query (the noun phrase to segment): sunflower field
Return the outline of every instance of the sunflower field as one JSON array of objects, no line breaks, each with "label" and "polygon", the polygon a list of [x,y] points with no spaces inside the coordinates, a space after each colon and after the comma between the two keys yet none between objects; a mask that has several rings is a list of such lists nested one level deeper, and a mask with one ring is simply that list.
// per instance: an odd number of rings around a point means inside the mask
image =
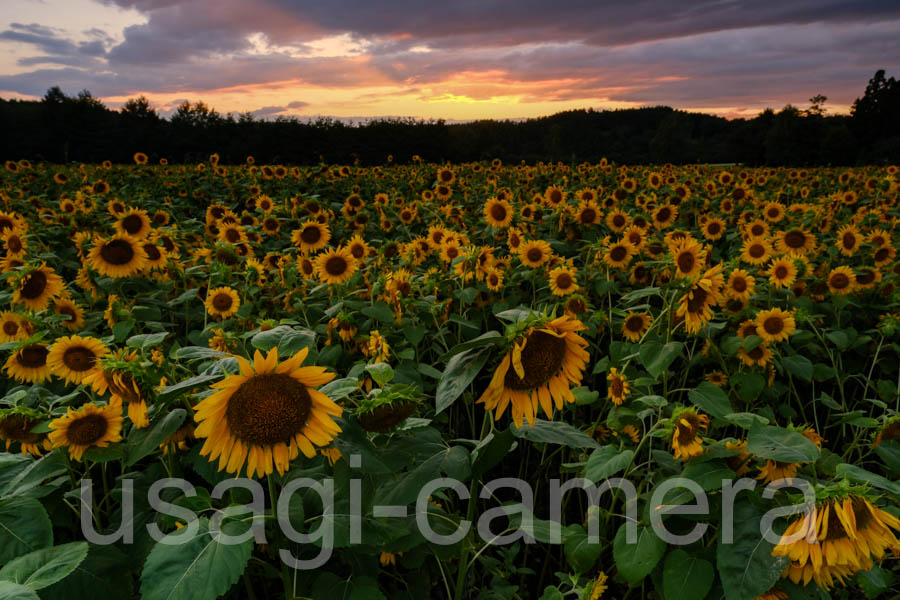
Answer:
[{"label": "sunflower field", "polygon": [[176,166],[138,152],[133,165],[6,163],[0,175],[0,445],[0,599],[385,598],[750,600],[896,598],[900,592],[900,265],[897,258],[900,176],[897,166],[805,169],[659,165],[466,163],[303,166],[205,163]]}]

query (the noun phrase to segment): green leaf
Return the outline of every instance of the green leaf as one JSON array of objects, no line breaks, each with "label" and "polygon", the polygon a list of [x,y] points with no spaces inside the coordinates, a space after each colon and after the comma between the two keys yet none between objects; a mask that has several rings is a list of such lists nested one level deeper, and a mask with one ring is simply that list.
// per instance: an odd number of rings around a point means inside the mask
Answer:
[{"label": "green leaf", "polygon": [[770,554],[775,545],[763,539],[759,526],[764,512],[748,502],[737,502],[734,507],[733,530],[733,543],[724,543],[720,532],[717,548],[717,567],[727,600],[753,600],[774,585],[781,577],[781,573],[789,561],[788,557],[774,557]]},{"label": "green leaf", "polygon": [[194,288],[186,291],[181,294],[174,299],[168,302],[168,306],[173,307],[178,306],[194,298],[198,298],[197,293],[200,288]]},{"label": "green leaf", "polygon": [[[168,541],[180,543],[168,545],[160,542],[154,546],[146,560],[141,576],[141,595],[144,600],[213,600],[225,594],[240,577],[246,567],[253,549],[253,538],[239,544],[227,545],[218,543],[209,532],[209,521],[205,518],[200,518],[198,532],[184,543],[179,536],[184,536],[185,532],[175,532],[166,537]],[[238,531],[229,531],[236,523],[226,523],[221,527],[225,534],[236,535]]]},{"label": "green leaf", "polygon": [[562,421],[548,421],[540,419],[536,419],[533,427],[529,427],[526,421],[521,428],[511,425],[510,429],[515,437],[538,443],[548,443],[559,444],[574,448],[599,448],[599,444],[581,431]]},{"label": "green leaf", "polygon": [[618,530],[614,539],[613,548],[613,555],[619,574],[629,583],[633,585],[638,583],[650,573],[665,553],[667,546],[648,526],[637,525],[637,541],[631,545],[626,539],[626,528],[629,524],[622,524]]},{"label": "green leaf", "polygon": [[390,324],[394,324],[394,315],[389,305],[382,301],[378,301],[372,305],[363,308],[359,311],[363,314],[383,323]]},{"label": "green leaf", "polygon": [[712,416],[718,418],[723,419],[728,415],[734,413],[727,396],[723,390],[716,386],[708,382],[703,382],[696,388],[690,391],[688,395],[690,401],[703,411]]},{"label": "green leaf", "polygon": [[470,476],[472,471],[471,467],[469,450],[462,446],[452,446],[441,463],[441,470],[450,477],[465,482]]},{"label": "green leaf", "polygon": [[118,342],[124,341],[136,324],[134,320],[127,320],[129,321],[120,322],[115,324],[112,329],[114,339]]},{"label": "green leaf", "polygon": [[745,429],[751,429],[754,424],[758,423],[763,425],[767,425],[769,421],[766,418],[754,413],[742,412],[738,413],[733,413],[725,416],[725,419],[731,423]]},{"label": "green leaf", "polygon": [[113,546],[90,546],[87,557],[71,574],[61,581],[40,591],[42,600],[95,600],[99,598],[106,600],[130,600],[134,597],[132,569],[140,566],[134,564],[134,560]]},{"label": "green leaf", "polygon": [[174,351],[171,355],[173,359],[180,360],[224,358],[230,356],[229,354],[221,351],[206,347],[198,346],[185,346]]},{"label": "green leaf", "polygon": [[663,592],[666,600],[701,600],[706,597],[712,586],[715,576],[715,571],[712,564],[681,549],[673,549],[666,557],[663,568]]},{"label": "green leaf", "polygon": [[606,479],[624,469],[631,463],[634,453],[632,450],[628,449],[621,451],[616,447],[612,445],[606,445],[597,449],[590,455],[584,470],[584,478],[596,484]]},{"label": "green leaf", "polygon": [[680,342],[670,342],[664,345],[658,342],[646,342],[640,345],[639,358],[641,363],[652,377],[656,378],[667,369],[670,365],[681,353],[684,345]]},{"label": "green leaf", "polygon": [[893,582],[893,574],[879,566],[876,565],[868,571],[861,571],[857,577],[857,581],[867,598],[874,600],[886,592]]},{"label": "green leaf", "polygon": [[870,472],[855,465],[843,463],[836,466],[836,472],[838,476],[843,476],[852,481],[859,483],[866,483],[883,490],[887,491],[900,498],[900,484],[889,480],[882,476]]},{"label": "green leaf", "polygon": [[182,425],[186,417],[186,410],[178,408],[167,413],[161,418],[157,419],[146,428],[132,431],[127,438],[124,455],[126,467],[131,466],[155,450]]},{"label": "green leaf", "polygon": [[166,398],[189,390],[195,387],[205,386],[212,381],[220,380],[223,374],[201,374],[161,389],[158,393],[158,398]]},{"label": "green leaf", "polygon": [[169,334],[166,332],[159,332],[161,333],[143,334],[132,336],[128,339],[126,343],[128,347],[143,349],[162,343]]},{"label": "green leaf", "polygon": [[755,424],[751,427],[748,437],[747,452],[760,458],[769,459],[782,462],[795,463],[814,462],[819,456],[819,451],[815,444],[798,432],[775,426]]},{"label": "green leaf", "polygon": [[575,403],[580,406],[583,405],[590,405],[596,402],[599,398],[599,391],[590,391],[587,387],[581,386],[572,390],[575,399]]},{"label": "green leaf", "polygon": [[841,331],[831,331],[826,333],[826,337],[840,350],[846,349],[849,345],[850,340],[845,332]]},{"label": "green leaf", "polygon": [[669,403],[664,397],[656,395],[646,395],[632,401],[638,403],[645,405],[647,407],[655,407],[657,408],[664,407]]},{"label": "green leaf", "polygon": [[6,564],[0,570],[0,580],[10,581],[24,585],[34,590],[39,590],[49,586],[63,579],[75,570],[87,556],[88,550],[88,542],[75,542],[43,549],[21,556]]},{"label": "green leaf", "polygon": [[736,373],[730,377],[731,384],[736,389],[737,395],[743,402],[750,403],[757,399],[766,386],[766,381],[764,377],[757,373]]},{"label": "green leaf", "polygon": [[586,573],[590,571],[596,563],[603,549],[603,545],[599,539],[593,543],[590,542],[589,537],[583,526],[579,525],[574,525],[567,529],[564,544],[564,550],[569,566],[573,567],[577,573]]},{"label": "green leaf", "polygon": [[269,330],[259,332],[251,338],[252,346],[266,353],[273,348],[278,347],[280,356],[291,356],[303,348],[314,345],[315,333],[309,330],[297,329],[287,325],[280,325]]},{"label": "green leaf", "polygon": [[440,380],[435,394],[436,414],[440,413],[453,404],[482,370],[490,355],[486,348],[474,348],[455,355],[449,360]]},{"label": "green leaf", "polygon": [[781,361],[782,365],[787,372],[808,382],[812,380],[814,369],[812,362],[804,356],[798,355],[782,357]]},{"label": "green leaf", "polygon": [[10,500],[0,501],[0,563],[6,563],[19,556],[51,546],[53,542],[53,534],[50,519],[40,502],[31,498],[15,498]]},{"label": "green leaf", "polygon": [[439,358],[437,362],[444,362],[450,359],[454,356],[464,351],[485,346],[494,345],[499,345],[505,343],[505,339],[497,330],[491,330],[471,340],[455,345],[446,353]]},{"label": "green leaf", "polygon": [[542,595],[540,596],[539,600],[564,600],[564,597],[560,590],[555,585],[550,585],[545,588]]},{"label": "green leaf", "polygon": [[501,462],[507,455],[516,442],[511,431],[508,429],[501,432],[492,432],[479,443],[472,452],[472,469],[474,477],[479,477]]},{"label": "green leaf", "polygon": [[6,581],[0,581],[0,600],[40,600],[39,596],[32,589],[22,585]]},{"label": "green leaf", "polygon": [[389,364],[381,362],[381,363],[366,365],[365,370],[381,387],[387,384],[394,378],[394,372]]},{"label": "green leaf", "polygon": [[[732,481],[736,474],[722,462],[713,460],[699,463],[689,462],[682,472],[673,478],[680,479],[689,479],[695,482],[705,491],[720,490],[724,481]],[[696,501],[692,491],[681,487],[675,487],[664,495],[661,507],[652,507],[655,509],[659,508],[664,514],[666,506],[674,506]]]},{"label": "green leaf", "polygon": [[341,400],[359,389],[359,383],[357,379],[353,378],[342,378],[333,380],[319,388],[319,391],[333,400]]}]

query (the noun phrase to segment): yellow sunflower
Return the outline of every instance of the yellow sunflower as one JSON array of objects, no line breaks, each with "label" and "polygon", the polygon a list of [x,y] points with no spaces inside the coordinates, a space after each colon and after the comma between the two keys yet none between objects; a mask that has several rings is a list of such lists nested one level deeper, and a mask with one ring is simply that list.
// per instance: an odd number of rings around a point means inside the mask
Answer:
[{"label": "yellow sunflower", "polygon": [[773,251],[769,242],[763,238],[750,238],[744,242],[742,247],[741,260],[752,265],[760,266],[769,261]]},{"label": "yellow sunflower", "polygon": [[706,254],[702,245],[691,239],[683,239],[676,242],[671,249],[671,253],[676,267],[676,277],[692,277],[697,274],[702,267],[705,260]]},{"label": "yellow sunflower", "polygon": [[621,241],[611,244],[604,254],[602,254],[602,259],[605,264],[612,268],[623,269],[627,267],[633,257],[636,253],[636,249],[629,241],[621,240]]},{"label": "yellow sunflower", "polygon": [[746,270],[740,269],[735,269],[729,276],[725,289],[725,293],[729,298],[742,301],[747,301],[753,296],[755,289],[755,278],[750,275]]},{"label": "yellow sunflower", "polygon": [[146,210],[130,208],[120,215],[115,224],[116,231],[122,236],[128,236],[135,239],[142,239],[150,233],[151,229],[151,221]]},{"label": "yellow sunflower", "polygon": [[483,212],[485,218],[489,225],[496,228],[503,228],[509,226],[512,220],[513,215],[513,211],[512,207],[508,201],[495,198],[490,198],[485,202]]},{"label": "yellow sunflower", "polygon": [[855,273],[850,267],[844,266],[840,266],[830,271],[826,280],[828,287],[832,294],[837,295],[845,295],[855,292],[857,285],[857,279]]},{"label": "yellow sunflower", "polygon": [[69,383],[80,384],[98,369],[97,361],[110,353],[101,340],[88,336],[74,336],[58,338],[50,348],[47,358],[47,363],[53,374]]},{"label": "yellow sunflower", "polygon": [[565,266],[560,266],[551,270],[549,274],[549,283],[552,294],[556,296],[563,296],[571,294],[578,290],[578,287],[574,268]]},{"label": "yellow sunflower", "polygon": [[221,287],[210,290],[204,303],[208,313],[212,316],[225,319],[235,314],[240,306],[240,299],[237,291],[230,287],[226,286]]},{"label": "yellow sunflower", "polygon": [[622,333],[625,338],[632,342],[639,342],[641,338],[649,328],[652,322],[651,316],[646,312],[637,313],[629,312],[624,319],[622,327]]},{"label": "yellow sunflower", "polygon": [[672,418],[673,431],[671,441],[674,458],[685,460],[702,455],[704,451],[700,434],[701,430],[705,431],[708,427],[709,418],[707,415],[699,414],[692,409],[684,408],[676,411]]},{"label": "yellow sunflower", "polygon": [[774,260],[767,271],[770,284],[777,288],[787,288],[791,286],[796,279],[797,269],[792,258],[786,257],[781,257]]},{"label": "yellow sunflower", "polygon": [[630,392],[630,386],[625,376],[617,371],[616,367],[611,367],[607,376],[608,384],[608,398],[617,406],[623,404],[627,396]]},{"label": "yellow sunflower", "polygon": [[23,304],[32,311],[38,312],[48,307],[52,299],[58,297],[65,289],[62,278],[51,268],[42,263],[40,267],[36,268],[17,278],[12,278],[15,287],[12,302],[14,304]]},{"label": "yellow sunflower", "polygon": [[795,228],[785,231],[781,231],[776,234],[776,248],[781,252],[791,257],[797,257],[806,255],[814,251],[816,244],[816,237],[800,228]]},{"label": "yellow sunflower", "polygon": [[713,217],[706,220],[701,229],[704,237],[709,240],[714,241],[720,239],[726,231],[726,226],[724,221],[717,217]]},{"label": "yellow sunflower", "polygon": [[313,221],[306,221],[297,229],[292,232],[291,239],[292,243],[299,247],[302,252],[307,253],[318,251],[326,246],[331,237],[331,233],[327,224],[320,223]]},{"label": "yellow sunflower", "polygon": [[773,356],[766,344],[761,344],[749,351],[746,351],[742,346],[738,351],[738,358],[747,366],[764,366],[770,362]]},{"label": "yellow sunflower", "polygon": [[28,245],[26,236],[21,232],[15,229],[8,229],[0,233],[0,240],[6,248],[6,255],[14,257],[21,258],[25,256]]},{"label": "yellow sunflower", "polygon": [[306,348],[279,364],[277,347],[264,356],[257,349],[252,366],[244,357],[237,357],[241,372],[212,385],[217,391],[196,405],[194,419],[199,423],[195,431],[196,438],[206,438],[200,455],[219,460],[219,470],[237,474],[246,463],[248,477],[270,475],[276,469],[281,475],[288,470],[290,462],[301,452],[310,459],[316,455],[316,447],[327,447],[341,430],[332,418],[341,416],[343,409],[315,388],[332,380],[335,376],[323,367],[301,366],[308,353]]},{"label": "yellow sunflower", "polygon": [[773,309],[763,310],[758,313],[755,320],[756,326],[756,334],[760,337],[767,343],[783,341],[785,340],[796,331],[796,323],[794,317],[793,311],[785,311],[780,308],[771,308]]},{"label": "yellow sunflower", "polygon": [[72,300],[68,298],[61,298],[54,301],[54,313],[70,317],[61,323],[68,329],[74,331],[80,330],[84,324],[84,309],[79,306]]},{"label": "yellow sunflower", "polygon": [[13,409],[0,410],[0,440],[5,440],[5,449],[8,453],[13,443],[19,443],[20,452],[25,455],[42,456],[43,452],[51,449],[51,444],[46,435],[42,433],[34,433],[30,431],[43,420],[26,409],[15,408]]},{"label": "yellow sunflower", "polygon": [[30,336],[28,322],[24,316],[10,311],[2,311],[0,314],[0,343],[4,343],[26,339]]},{"label": "yellow sunflower", "polygon": [[33,344],[24,347],[13,353],[6,361],[4,368],[7,375],[22,383],[42,383],[50,378],[51,372],[50,368],[47,364],[48,348],[46,344]]},{"label": "yellow sunflower", "polygon": [[96,240],[88,255],[87,264],[101,274],[109,277],[116,278],[130,277],[137,274],[146,267],[147,255],[138,241],[126,235],[119,234],[105,240],[101,239]]},{"label": "yellow sunflower", "polygon": [[837,246],[843,256],[852,256],[860,246],[864,239],[855,225],[851,224],[846,224],[839,229],[837,233]]},{"label": "yellow sunflower", "polygon": [[123,418],[121,414],[122,409],[120,404],[112,403],[105,406],[98,406],[93,403],[87,403],[77,410],[69,406],[67,414],[52,421],[49,426],[51,430],[49,438],[53,448],[68,447],[69,456],[73,459],[80,462],[86,450],[93,447],[101,448],[122,440],[121,433]]},{"label": "yellow sunflower", "polygon": [[326,251],[315,258],[316,272],[319,279],[325,283],[332,284],[337,284],[344,283],[350,279],[357,270],[357,264],[349,248],[333,249]]},{"label": "yellow sunflower", "polygon": [[525,419],[532,427],[539,405],[548,419],[552,418],[554,402],[557,410],[561,410],[565,402],[575,402],[569,386],[580,384],[589,356],[587,350],[588,342],[576,333],[587,328],[579,320],[565,315],[529,328],[515,341],[496,369],[489,385],[477,402],[484,403],[487,411],[495,410],[495,418],[499,419],[510,404],[513,419],[517,427],[522,427]]},{"label": "yellow sunflower", "polygon": [[518,255],[523,264],[530,268],[535,268],[539,267],[551,259],[552,253],[549,243],[543,240],[532,240],[523,243],[518,251]]},{"label": "yellow sunflower", "polygon": [[688,333],[697,333],[713,316],[712,307],[721,303],[724,298],[721,290],[724,285],[724,278],[721,265],[715,265],[695,280],[682,298],[676,311],[676,316],[684,318],[685,328]]}]

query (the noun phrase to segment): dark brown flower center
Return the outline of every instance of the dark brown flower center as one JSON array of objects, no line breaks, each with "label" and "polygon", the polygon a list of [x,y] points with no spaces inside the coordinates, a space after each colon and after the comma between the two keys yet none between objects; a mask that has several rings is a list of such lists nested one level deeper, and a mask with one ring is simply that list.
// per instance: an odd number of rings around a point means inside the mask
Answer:
[{"label": "dark brown flower center", "polygon": [[693,253],[689,251],[683,251],[678,256],[676,261],[679,269],[682,273],[690,273],[696,263]]},{"label": "dark brown flower center", "polygon": [[325,271],[332,276],[339,276],[344,274],[348,268],[348,263],[344,257],[337,255],[329,258],[325,263]]},{"label": "dark brown flower center", "polygon": [[92,350],[84,346],[74,346],[67,349],[64,353],[62,358],[63,362],[71,371],[82,372],[89,370],[94,367],[96,360],[96,356]]},{"label": "dark brown flower center", "polygon": [[100,250],[100,256],[106,262],[113,265],[124,265],[129,264],[135,255],[134,247],[129,241],[120,239],[115,239],[103,245]]},{"label": "dark brown flower center", "polygon": [[100,440],[106,433],[109,425],[107,420],[103,415],[97,414],[90,414],[77,418],[68,425],[66,437],[70,444],[75,445],[83,445],[88,446],[93,444]]},{"label": "dark brown flower center", "polygon": [[838,289],[844,289],[848,287],[850,282],[849,278],[846,274],[842,273],[836,273],[831,276],[830,283],[833,288]]},{"label": "dark brown flower center", "polygon": [[159,260],[162,256],[158,248],[153,244],[144,244],[143,248],[148,257],[149,260],[154,262]]},{"label": "dark brown flower center", "polygon": [[3,322],[3,331],[5,335],[9,336],[13,336],[17,334],[19,330],[19,324],[13,320],[7,320]]},{"label": "dark brown flower center", "polygon": [[625,322],[625,327],[627,331],[634,332],[639,332],[643,329],[644,321],[642,317],[638,315],[634,315],[627,318]]},{"label": "dark brown flower center", "polygon": [[319,242],[322,236],[322,232],[318,227],[314,226],[306,226],[302,231],[300,235],[301,240],[305,243],[311,245],[315,244]]},{"label": "dark brown flower center", "polygon": [[37,423],[25,415],[14,414],[0,420],[0,437],[27,444],[35,444],[41,441],[43,435],[33,433],[30,431]]},{"label": "dark brown flower center", "polygon": [[14,235],[7,238],[6,243],[8,251],[13,253],[17,253],[23,249],[23,245],[21,239],[17,236]]},{"label": "dark brown flower center", "polygon": [[788,268],[782,265],[780,265],[775,268],[774,274],[776,279],[783,279],[787,277],[788,273]]},{"label": "dark brown flower center", "polygon": [[763,328],[769,335],[776,335],[782,332],[785,327],[785,321],[779,316],[774,316],[774,315],[765,319],[763,323]]},{"label": "dark brown flower center", "polygon": [[589,208],[585,208],[581,213],[580,219],[583,224],[589,224],[593,223],[596,219],[597,215],[596,210]]},{"label": "dark brown flower center", "polygon": [[806,235],[802,232],[798,230],[793,230],[784,235],[784,242],[787,247],[793,249],[798,249],[804,247],[807,239]]},{"label": "dark brown flower center", "polygon": [[881,247],[875,252],[874,257],[875,260],[880,262],[888,258],[890,252],[887,247]]},{"label": "dark brown flower center", "polygon": [[228,242],[233,243],[238,242],[241,238],[240,232],[234,228],[230,228],[225,231],[225,237]]},{"label": "dark brown flower center", "polygon": [[566,353],[566,340],[542,331],[537,331],[529,334],[525,347],[521,352],[522,366],[526,377],[520,378],[511,364],[505,376],[504,383],[505,387],[515,390],[530,390],[538,387],[546,383],[557,374],[564,361]]},{"label": "dark brown flower center", "polygon": [[490,213],[493,219],[498,222],[504,222],[507,216],[507,210],[503,205],[499,203],[493,203],[490,209]]},{"label": "dark brown flower center", "polygon": [[43,367],[46,363],[46,359],[49,352],[45,346],[39,345],[31,345],[24,348],[17,353],[17,362],[24,367],[33,369]]},{"label": "dark brown flower center", "polygon": [[668,208],[661,208],[657,214],[657,221],[663,223],[668,221],[671,215],[671,210]]},{"label": "dark brown flower center", "polygon": [[610,257],[612,261],[617,262],[624,261],[628,254],[628,250],[623,246],[619,245],[614,247],[610,252]]},{"label": "dark brown flower center", "polygon": [[612,223],[614,227],[619,228],[624,227],[626,223],[626,219],[622,214],[617,214],[612,218]]},{"label": "dark brown flower center", "polygon": [[688,300],[687,307],[687,311],[692,314],[697,314],[703,311],[706,305],[707,299],[709,295],[707,291],[700,287],[696,287],[692,289],[692,297]]},{"label": "dark brown flower center", "polygon": [[121,224],[123,229],[130,234],[133,235],[141,231],[143,225],[143,221],[139,215],[135,214],[131,214],[121,219]]},{"label": "dark brown flower center", "polygon": [[48,283],[46,274],[42,271],[38,270],[31,273],[26,276],[24,283],[20,291],[21,296],[30,300],[40,298],[47,287]]},{"label": "dark brown flower center", "polygon": [[748,253],[751,257],[755,258],[759,258],[765,255],[765,247],[761,244],[752,244],[748,249]]},{"label": "dark brown flower center", "polygon": [[747,288],[747,281],[742,277],[735,277],[732,281],[732,288],[735,292],[739,293],[743,293]]},{"label": "dark brown flower center", "polygon": [[842,242],[843,246],[847,249],[853,249],[856,245],[856,236],[850,232],[846,232],[842,238]]},{"label": "dark brown flower center", "polygon": [[536,247],[532,247],[527,251],[526,256],[530,262],[535,263],[540,262],[543,257],[543,253],[541,249]]},{"label": "dark brown flower center", "polygon": [[700,421],[697,415],[689,413],[685,413],[680,416],[676,426],[679,445],[686,445],[690,443],[695,439],[700,427]]},{"label": "dark brown flower center", "polygon": [[564,290],[569,288],[572,286],[573,282],[571,275],[567,273],[563,272],[558,275],[556,279],[556,286],[560,289]]},{"label": "dark brown flower center", "polygon": [[279,443],[289,443],[292,438],[302,431],[310,416],[312,408],[312,401],[306,387],[300,382],[286,374],[273,373],[256,375],[239,386],[229,399],[226,414],[227,423],[231,433],[246,444],[271,445]]},{"label": "dark brown flower center", "polygon": [[232,296],[224,292],[220,292],[213,298],[212,302],[213,306],[216,310],[220,312],[224,312],[228,310],[232,307],[233,301]]},{"label": "dark brown flower center", "polygon": [[718,234],[721,230],[721,226],[718,222],[714,221],[707,225],[707,231],[710,235],[714,235]]}]

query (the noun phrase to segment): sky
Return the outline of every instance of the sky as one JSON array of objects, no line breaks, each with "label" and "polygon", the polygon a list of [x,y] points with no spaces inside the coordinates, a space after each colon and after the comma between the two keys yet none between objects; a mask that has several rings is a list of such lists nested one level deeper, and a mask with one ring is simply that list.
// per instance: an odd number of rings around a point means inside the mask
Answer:
[{"label": "sky", "polygon": [[84,89],[116,109],[129,98],[144,95],[165,115],[184,101],[202,100],[222,113],[252,112],[258,118],[334,116],[344,118],[391,116],[454,120],[530,118],[572,109],[609,109],[660,105],[733,117],[751,117],[768,107],[778,110],[789,103],[804,108],[815,94],[826,94],[828,113],[846,113],[878,68],[900,77],[900,0],[472,0],[433,2],[403,0],[0,0],[0,98],[37,99],[56,84],[71,96]]}]

